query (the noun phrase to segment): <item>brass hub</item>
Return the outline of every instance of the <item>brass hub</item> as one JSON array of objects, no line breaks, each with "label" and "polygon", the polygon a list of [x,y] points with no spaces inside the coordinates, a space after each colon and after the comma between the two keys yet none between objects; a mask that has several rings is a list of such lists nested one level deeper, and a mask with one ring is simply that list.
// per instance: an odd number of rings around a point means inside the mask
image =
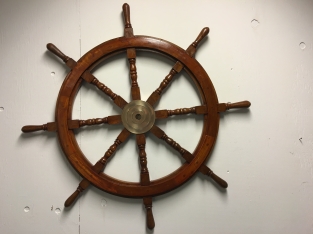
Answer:
[{"label": "brass hub", "polygon": [[154,124],[155,120],[155,115],[154,110],[151,105],[146,102],[139,100],[134,100],[126,105],[123,109],[122,116],[122,122],[125,128],[129,131],[135,134],[141,134],[146,132],[150,130]]}]

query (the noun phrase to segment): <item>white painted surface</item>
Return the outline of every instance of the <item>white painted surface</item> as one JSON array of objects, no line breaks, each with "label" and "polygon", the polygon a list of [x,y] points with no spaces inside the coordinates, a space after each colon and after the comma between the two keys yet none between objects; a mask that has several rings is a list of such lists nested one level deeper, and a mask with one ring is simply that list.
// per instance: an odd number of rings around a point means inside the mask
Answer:
[{"label": "white painted surface", "polygon": [[[222,115],[218,140],[208,165],[230,184],[226,193],[201,175],[197,175],[179,189],[154,199],[153,210],[156,223],[155,233],[313,233],[313,127],[312,123],[313,79],[313,1],[277,1],[164,1],[133,1],[128,2],[131,7],[131,21],[136,35],[149,35],[165,39],[185,48],[193,41],[203,27],[208,26],[211,30],[208,39],[200,47],[196,57],[210,76],[216,89],[220,102],[248,100],[253,104],[249,112],[236,111]],[[2,1],[0,3],[0,137],[1,141],[0,168],[0,233],[152,233],[145,229],[145,213],[140,200],[126,199],[107,194],[95,188],[88,189],[70,210],[63,209],[64,200],[77,188],[80,178],[65,159],[54,133],[21,134],[20,128],[24,125],[53,122],[56,97],[68,69],[44,48],[47,43],[52,42],[68,55],[77,60],[81,55],[102,42],[122,35],[123,31],[121,8],[123,1],[17,1]],[[101,117],[119,112],[106,98],[89,85],[84,85],[76,101],[73,115],[77,118]],[[102,127],[79,131],[77,138],[82,149],[93,163],[100,158],[119,133],[119,127]],[[171,65],[166,59],[141,53],[138,58],[138,75],[143,97],[147,97],[166,75]],[[148,163],[152,178],[157,178],[178,167],[181,162],[177,154],[167,149],[162,143],[150,135],[147,141]],[[116,154],[106,170],[108,174],[135,182],[139,174],[134,138],[130,138]],[[94,73],[108,86],[128,100],[130,95],[127,65],[123,56],[118,56]],[[162,121],[158,124],[173,138],[189,150],[193,150],[201,131],[201,121],[195,117],[176,120]],[[175,80],[158,105],[158,109],[187,107],[199,104],[199,98],[185,75]]]}]

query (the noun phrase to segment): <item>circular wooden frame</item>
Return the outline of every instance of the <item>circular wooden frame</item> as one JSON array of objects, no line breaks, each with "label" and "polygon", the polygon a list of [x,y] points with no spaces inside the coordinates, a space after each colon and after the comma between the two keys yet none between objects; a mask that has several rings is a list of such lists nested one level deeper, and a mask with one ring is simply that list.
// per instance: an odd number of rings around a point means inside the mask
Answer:
[{"label": "circular wooden frame", "polygon": [[[128,38],[122,37],[113,39],[99,45],[88,52],[78,61],[64,81],[60,90],[57,101],[55,116],[59,141],[62,148],[68,160],[78,173],[84,178],[100,189],[112,194],[120,196],[138,198],[156,196],[170,191],[178,187],[184,183],[194,175],[200,167],[208,159],[215,142],[217,136],[219,123],[218,104],[217,96],[213,85],[208,75],[199,63],[184,50],[176,45],[161,39],[145,36],[136,36]],[[72,109],[75,98],[82,81],[82,76],[86,71],[90,71],[94,66],[104,59],[118,53],[125,51],[130,48],[140,49],[160,53],[173,59],[180,62],[191,77],[195,83],[202,98],[202,104],[205,108],[204,121],[202,134],[197,146],[192,155],[194,156],[190,161],[183,164],[179,169],[164,177],[150,182],[150,184],[144,186],[139,183],[130,182],[118,180],[103,173],[99,173],[93,169],[92,165],[85,156],[78,146],[74,133],[68,126],[68,121],[72,119]]]}]

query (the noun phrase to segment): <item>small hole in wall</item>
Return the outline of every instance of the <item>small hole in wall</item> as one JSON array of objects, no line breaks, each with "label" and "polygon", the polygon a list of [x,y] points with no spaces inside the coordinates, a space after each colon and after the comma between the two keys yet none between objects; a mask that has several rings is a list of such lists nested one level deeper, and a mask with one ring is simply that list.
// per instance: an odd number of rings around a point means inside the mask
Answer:
[{"label": "small hole in wall", "polygon": [[229,169],[228,171],[227,169],[227,173],[230,173]]},{"label": "small hole in wall", "polygon": [[24,212],[26,212],[26,213],[30,211],[30,209],[27,205],[25,208],[24,206]]},{"label": "small hole in wall", "polygon": [[4,111],[4,107],[0,107],[0,112]]},{"label": "small hole in wall", "polygon": [[255,19],[254,18],[251,22],[251,26],[254,28],[255,28],[259,25],[259,21]]},{"label": "small hole in wall", "polygon": [[52,77],[55,76],[55,72],[51,72],[51,75]]},{"label": "small hole in wall", "polygon": [[61,209],[60,208],[56,208],[55,211],[55,212],[58,216],[61,212]]},{"label": "small hole in wall", "polygon": [[299,45],[300,49],[304,50],[306,48],[306,44],[303,42],[302,41]]}]

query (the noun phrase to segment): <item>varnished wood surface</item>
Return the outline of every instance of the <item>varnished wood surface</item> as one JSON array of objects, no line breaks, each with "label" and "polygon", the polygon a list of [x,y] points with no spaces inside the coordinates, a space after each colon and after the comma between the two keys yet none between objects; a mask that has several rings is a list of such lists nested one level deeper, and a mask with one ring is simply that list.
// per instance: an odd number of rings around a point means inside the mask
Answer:
[{"label": "varnished wood surface", "polygon": [[[130,136],[130,132],[126,129],[124,128],[118,136],[114,142],[105,153],[103,157],[97,161],[97,163],[91,168],[97,173],[98,173],[102,172],[105,168],[108,161],[112,156],[115,152],[120,144],[121,144]],[[85,178],[80,182],[80,183],[76,190],[69,198],[65,201],[64,206],[67,207],[71,206],[75,200],[76,200],[80,193],[84,191],[90,184],[90,181]]]},{"label": "varnished wood surface", "polygon": [[[148,229],[153,229],[155,225],[152,209],[152,197],[171,191],[180,186],[193,176],[198,171],[212,178],[220,187],[227,188],[228,184],[204,164],[209,157],[217,137],[219,121],[219,113],[233,108],[246,108],[250,106],[250,102],[246,101],[235,103],[219,103],[212,83],[209,77],[201,66],[194,58],[198,46],[210,31],[208,27],[203,28],[199,34],[186,50],[164,40],[152,37],[134,35],[130,17],[130,7],[126,2],[122,7],[125,27],[123,37],[113,39],[103,43],[89,51],[77,62],[65,54],[52,43],[47,44],[47,49],[61,59],[71,70],[64,80],[58,96],[55,115],[55,122],[39,125],[26,125],[21,130],[26,133],[43,130],[57,132],[60,144],[68,160],[75,169],[83,178],[76,189],[65,202],[65,207],[71,206],[82,192],[91,184],[105,191],[116,195],[143,199],[143,203],[146,210],[146,221]],[[72,113],[73,104],[77,93],[83,80],[95,86],[112,99],[113,103],[123,110],[121,115],[117,115],[83,120],[72,120]],[[176,63],[161,82],[159,86],[148,98],[146,102],[142,101],[139,86],[136,62],[136,50],[145,50],[162,54],[173,59]],[[124,128],[114,142],[96,164],[92,165],[79,148],[73,130],[79,128],[101,124],[123,124]],[[162,119],[174,116],[192,114],[203,115],[204,124],[201,137],[193,153],[189,152],[173,139],[168,136],[165,132],[155,125],[155,119]],[[122,97],[114,92],[91,73],[92,69],[103,60],[122,52],[126,52],[129,69],[131,96],[132,101],[128,104]],[[165,177],[151,181],[149,173],[146,149],[146,135],[148,131],[180,153],[185,162],[180,168]],[[107,175],[103,172],[107,164],[118,148],[132,133],[136,135],[136,141],[138,149],[138,157],[140,168],[140,178],[139,183],[118,180]],[[160,99],[164,91],[168,88],[175,77],[184,68],[194,82],[201,97],[201,106],[176,108],[172,110],[153,110],[153,108]],[[141,128],[139,123],[140,119],[148,116],[153,117],[148,128]],[[142,106],[149,107],[149,115],[143,114],[136,103],[141,103]],[[128,128],[129,123],[139,129],[135,131]],[[126,118],[131,111],[130,120]]]},{"label": "varnished wood surface", "polygon": [[[74,168],[85,178],[98,187],[106,191],[120,196],[137,197],[149,197],[169,191],[177,187],[187,181],[190,177],[183,176],[183,174],[191,175],[195,173],[203,162],[207,159],[216,139],[218,127],[218,113],[217,109],[218,103],[214,88],[209,78],[203,69],[196,60],[189,56],[184,50],[173,44],[163,40],[155,38],[143,36],[137,36],[135,37],[125,38],[125,37],[113,39],[98,46],[83,56],[65,80],[60,92],[58,99],[58,104],[56,110],[56,116],[58,124],[58,132],[61,146]],[[69,114],[70,110],[64,103],[72,103],[75,95],[79,87],[76,84],[84,72],[91,66],[103,57],[118,51],[127,51],[128,48],[137,48],[160,52],[166,55],[174,58],[186,67],[191,74],[198,87],[200,87],[199,91],[204,98],[203,102],[206,109],[204,112],[209,114],[204,114],[204,128],[202,137],[197,147],[194,152],[195,158],[194,163],[185,164],[176,171],[165,177],[151,182],[149,186],[143,186],[139,183],[133,183],[117,180],[103,173],[99,174],[93,171],[92,166],[80,150],[76,148],[75,144],[65,144],[65,142],[71,142],[75,141],[74,136],[68,129],[68,124],[66,120]]]},{"label": "varnished wood surface", "polygon": [[249,108],[251,105],[252,104],[248,101],[240,101],[242,102],[230,103],[231,102],[227,103],[220,103],[218,106],[218,112],[223,112],[231,109],[244,108]]},{"label": "varnished wood surface", "polygon": [[[61,147],[71,164],[84,179],[66,203],[67,205],[71,204],[82,190],[91,183],[105,191],[120,196],[148,198],[164,193],[176,188],[187,181],[197,170],[209,176],[223,187],[227,187],[227,183],[214,174],[212,170],[203,165],[208,158],[213,147],[217,136],[219,120],[219,112],[235,108],[245,108],[250,106],[250,102],[246,101],[235,103],[219,103],[212,83],[209,77],[199,63],[193,58],[198,46],[209,32],[209,27],[203,28],[195,40],[186,50],[164,40],[146,36],[134,36],[130,18],[130,8],[128,4],[123,4],[123,13],[125,26],[124,37],[116,38],[103,43],[89,51],[77,62],[59,50],[52,42],[47,45],[47,49],[63,60],[71,70],[63,83],[58,97],[55,116],[57,121],[37,126],[25,126],[21,129],[26,132],[42,130],[57,131]],[[111,98],[116,105],[123,109],[127,102],[120,96],[113,91],[91,74],[91,69],[103,59],[122,52],[126,51],[129,64],[129,73],[131,81],[131,94],[133,100],[141,100],[138,80],[136,62],[136,49],[160,53],[173,59],[176,63],[154,92],[149,97],[147,101],[153,107],[161,96],[165,89],[167,89],[176,74],[184,68],[194,81],[202,100],[202,105],[197,107],[179,108],[172,110],[156,110],[155,114],[157,118],[165,118],[176,115],[199,114],[203,115],[204,122],[202,135],[196,148],[193,153],[187,151],[156,126],[152,127],[151,132],[181,153],[186,162],[179,169],[164,177],[150,182],[145,149],[145,134],[137,135],[137,141],[141,171],[140,183],[135,183],[117,180],[101,172],[106,164],[107,160],[115,151],[118,145],[122,142],[118,138],[101,159],[93,166],[81,151],[71,129],[98,124],[118,124],[122,122],[120,116],[113,116],[84,120],[71,120],[71,114],[75,96],[83,79],[93,85]],[[152,209],[149,204],[146,208],[151,220]]]}]

